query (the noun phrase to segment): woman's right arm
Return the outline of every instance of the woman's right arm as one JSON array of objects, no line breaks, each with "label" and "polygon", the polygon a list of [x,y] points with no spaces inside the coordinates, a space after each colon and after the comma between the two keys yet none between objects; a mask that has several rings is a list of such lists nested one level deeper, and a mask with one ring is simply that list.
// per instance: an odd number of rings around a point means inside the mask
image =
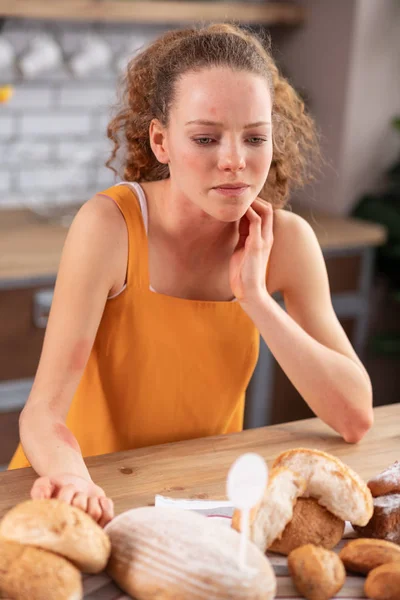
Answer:
[{"label": "woman's right arm", "polygon": [[20,436],[24,451],[33,468],[41,476],[35,483],[30,494],[34,497],[56,497],[81,507],[101,523],[113,507],[101,508],[108,503],[99,499],[105,493],[93,483],[83,459],[77,440],[67,428],[65,422],[71,402],[90,354],[108,296],[126,264],[127,236],[125,221],[117,206],[108,198],[98,195],[91,199],[81,208],[70,227],[61,258],[51,309],[38,368],[31,392],[20,418]]}]

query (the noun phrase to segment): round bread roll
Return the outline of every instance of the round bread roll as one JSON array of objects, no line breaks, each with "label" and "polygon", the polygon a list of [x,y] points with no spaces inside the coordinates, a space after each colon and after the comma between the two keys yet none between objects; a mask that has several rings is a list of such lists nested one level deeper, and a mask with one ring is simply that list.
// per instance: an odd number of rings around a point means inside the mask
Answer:
[{"label": "round bread roll", "polygon": [[380,566],[370,572],[367,577],[364,588],[367,597],[376,600],[399,600],[400,596],[400,563],[389,563]]},{"label": "round bread roll", "polygon": [[47,500],[28,500],[17,505],[6,514],[0,523],[0,537],[51,551],[67,558],[82,571],[89,573],[97,573],[105,568],[110,554],[110,540],[102,528],[85,512],[64,502],[54,499]]},{"label": "round bread roll", "polygon": [[400,494],[400,461],[397,461],[391,465],[372,479],[368,481],[368,486],[371,491],[373,497],[377,497],[389,494]]},{"label": "round bread roll", "polygon": [[83,593],[80,572],[67,560],[55,554],[36,548],[22,545],[13,541],[0,539],[0,597],[16,600],[81,600]]},{"label": "round bread roll", "polygon": [[343,587],[346,576],[345,568],[337,554],[331,551],[309,544],[298,548],[291,552],[288,558],[288,567],[296,589],[308,600],[328,600],[334,596]]},{"label": "round bread roll", "polygon": [[342,538],[345,526],[345,522],[334,515],[312,498],[303,498],[299,497],[294,507],[292,520],[287,525],[280,539],[274,541],[268,550],[277,553],[287,555],[293,550],[301,546],[308,544],[313,544],[328,549],[335,547]]},{"label": "round bread roll", "polygon": [[383,564],[394,562],[400,563],[400,547],[396,544],[382,540],[372,539],[363,539],[361,538],[352,540],[340,551],[339,555],[346,568],[351,571],[365,575],[374,569]]},{"label": "round bread roll", "polygon": [[[293,514],[293,508],[298,497],[304,493],[306,486],[306,480],[300,475],[287,468],[276,468],[271,471],[267,487],[261,503],[250,512],[250,518],[249,537],[263,553],[265,552],[274,541],[280,537],[286,526],[292,520]],[[233,514],[232,523],[232,528],[238,531],[241,529],[241,510],[235,510]]]},{"label": "round bread roll", "polygon": [[107,525],[106,530],[111,540],[112,550],[107,572],[125,592],[139,600],[153,600],[158,597],[167,600],[218,600],[224,598],[248,600],[271,600],[276,594],[276,579],[269,561],[255,545],[248,541],[245,567],[241,568],[239,562],[240,535],[228,526],[193,512],[171,507],[142,507],[122,513]]},{"label": "round bread roll", "polygon": [[273,467],[286,467],[301,474],[307,480],[307,488],[304,496],[310,496],[316,498],[322,506],[341,519],[362,526],[367,524],[373,513],[373,500],[370,490],[357,473],[356,473],[334,456],[321,451],[303,448],[297,448],[285,452],[279,455],[274,462]]}]

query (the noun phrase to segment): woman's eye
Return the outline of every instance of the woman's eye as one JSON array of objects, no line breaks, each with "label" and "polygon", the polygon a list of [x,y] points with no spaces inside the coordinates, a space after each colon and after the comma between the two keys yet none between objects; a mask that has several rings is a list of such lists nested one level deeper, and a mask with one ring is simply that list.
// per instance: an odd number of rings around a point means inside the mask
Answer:
[{"label": "woman's eye", "polygon": [[212,142],[212,138],[206,137],[200,137],[202,138],[198,138],[194,139],[195,142],[200,145],[208,145],[211,140]]},{"label": "woman's eye", "polygon": [[252,138],[248,138],[251,143],[255,145],[260,145],[265,142],[267,142],[268,141],[264,138],[256,137],[250,137]]}]

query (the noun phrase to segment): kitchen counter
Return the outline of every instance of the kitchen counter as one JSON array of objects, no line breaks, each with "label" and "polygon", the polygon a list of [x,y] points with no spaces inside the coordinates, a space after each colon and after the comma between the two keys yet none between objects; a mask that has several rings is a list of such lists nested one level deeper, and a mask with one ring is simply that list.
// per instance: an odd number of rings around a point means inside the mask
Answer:
[{"label": "kitchen counter", "polygon": [[[332,453],[354,469],[366,481],[400,457],[400,403],[374,409],[375,423],[372,429],[358,445],[351,445],[346,443],[326,425],[316,418],[244,431],[240,433],[162,445],[89,458],[86,461],[93,479],[115,502],[116,515],[133,507],[152,505],[156,494],[179,498],[224,499],[226,478],[229,467],[238,456],[246,452],[257,452],[270,463],[282,451],[297,447],[309,447]],[[29,498],[29,491],[36,476],[32,468],[0,473],[0,518],[14,505]]]},{"label": "kitchen counter", "polygon": [[[28,210],[0,210],[0,283],[6,283],[10,286],[24,280],[38,280],[55,278],[57,271],[62,249],[67,233],[67,228],[60,225],[47,223],[41,220]],[[315,232],[323,250],[358,248],[366,246],[377,246],[385,242],[385,228],[379,225],[350,218],[337,217],[319,214],[309,210],[305,210],[298,213],[308,220]]]}]

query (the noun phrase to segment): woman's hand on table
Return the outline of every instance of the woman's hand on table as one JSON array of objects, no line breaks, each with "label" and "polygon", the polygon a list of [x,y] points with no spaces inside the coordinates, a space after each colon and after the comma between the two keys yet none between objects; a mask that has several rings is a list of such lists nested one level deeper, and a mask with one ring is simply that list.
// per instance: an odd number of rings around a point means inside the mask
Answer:
[{"label": "woman's hand on table", "polygon": [[55,498],[81,509],[86,512],[103,528],[114,516],[114,510],[113,501],[107,497],[104,491],[92,481],[72,474],[65,473],[57,475],[39,477],[34,483],[31,490],[31,499],[46,499]]}]

